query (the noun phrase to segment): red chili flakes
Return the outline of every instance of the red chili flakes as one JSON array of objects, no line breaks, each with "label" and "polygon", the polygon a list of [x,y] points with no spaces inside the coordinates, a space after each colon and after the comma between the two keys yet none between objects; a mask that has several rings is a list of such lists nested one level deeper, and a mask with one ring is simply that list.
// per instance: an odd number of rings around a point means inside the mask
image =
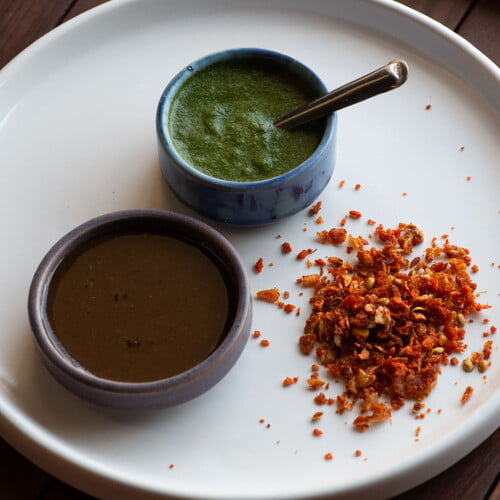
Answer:
[{"label": "red chili flakes", "polygon": [[314,334],[304,334],[306,335],[302,335],[299,339],[299,344],[301,349],[303,353],[308,354],[310,354],[314,348],[316,341],[316,335]]},{"label": "red chili flakes", "polygon": [[297,383],[299,379],[299,377],[286,377],[283,382],[283,386],[285,386],[286,387]]},{"label": "red chili flakes", "polygon": [[347,230],[343,228],[333,228],[327,231],[326,230],[315,233],[318,239],[321,243],[331,243],[335,245],[341,244],[345,242],[347,238]]},{"label": "red chili flakes", "polygon": [[169,469],[172,469],[176,466],[174,464],[170,464],[169,467]]},{"label": "red chili flakes", "polygon": [[260,299],[265,301],[274,303],[278,301],[280,297],[280,293],[278,289],[274,288],[272,289],[261,290],[256,292],[256,296]]},{"label": "red chili flakes", "polygon": [[264,265],[263,262],[263,258],[259,258],[256,263],[255,262],[254,269],[255,273],[261,273],[263,269]]},{"label": "red chili flakes", "polygon": [[313,436],[318,437],[323,435],[323,431],[322,431],[319,429],[314,429],[312,432]]},{"label": "red chili flakes", "polygon": [[311,367],[311,371],[313,371],[314,372],[319,370],[320,368],[317,364],[313,364]]},{"label": "red chili flakes", "polygon": [[261,336],[261,332],[259,330],[255,330],[253,333],[253,338],[259,338]]},{"label": "red chili flakes", "polygon": [[315,396],[314,400],[315,404],[320,405],[332,405],[336,402],[334,398],[327,398],[325,394],[322,391]]},{"label": "red chili flakes", "polygon": [[432,105],[431,104],[427,104],[425,108],[426,110],[430,110],[432,107]]},{"label": "red chili flakes", "polygon": [[403,192],[402,195],[404,197],[405,197],[409,194],[407,192]]},{"label": "red chili flakes", "polygon": [[343,227],[343,225],[344,227],[347,221],[347,216],[344,216],[341,220],[339,224],[339,225]]},{"label": "red chili flakes", "polygon": [[349,213],[349,217],[354,219],[358,219],[362,217],[362,213],[356,210],[350,210]]},{"label": "red chili flakes", "polygon": [[263,347],[267,347],[271,344],[270,343],[268,340],[264,339],[260,341],[260,345]]},{"label": "red chili flakes", "polygon": [[339,188],[341,188],[345,185],[346,181],[345,180],[341,180],[339,183]]},{"label": "red chili flakes", "polygon": [[[328,258],[327,274],[313,280],[312,310],[298,343],[305,355],[315,351],[320,363],[327,367],[333,377],[344,381],[345,391],[336,398],[337,414],[353,408],[359,402],[360,413],[353,423],[356,429],[364,431],[374,424],[390,419],[392,410],[399,409],[406,400],[422,401],[429,395],[436,382],[442,366],[448,363],[450,355],[463,352],[466,319],[468,315],[489,307],[476,302],[476,286],[468,273],[471,260],[467,249],[452,245],[446,240],[440,247],[435,238],[418,261],[411,257],[414,247],[424,241],[424,233],[413,224],[400,224],[394,229],[386,229],[379,223],[374,232],[383,246],[368,248],[366,240],[349,236],[347,244],[355,253],[358,262],[352,264],[339,258]],[[320,404],[325,399],[317,397]]]},{"label": "red chili flakes", "polygon": [[281,246],[282,252],[285,254],[291,253],[293,250],[289,242],[283,242]]},{"label": "red chili flakes", "polygon": [[368,219],[367,222],[368,225],[376,225],[376,221],[372,220],[373,219]]},{"label": "red chili flakes", "polygon": [[360,457],[362,454],[361,450],[357,449],[359,450],[356,450],[354,454],[356,457]]},{"label": "red chili flakes", "polygon": [[356,184],[354,189],[356,190],[360,190],[361,188],[361,184]]},{"label": "red chili flakes", "polygon": [[490,333],[493,334],[497,332],[497,327],[493,326],[491,326],[490,329]]},{"label": "red chili flakes", "polygon": [[313,216],[318,214],[321,209],[322,205],[322,201],[318,201],[316,204],[311,207],[309,211],[309,215]]},{"label": "red chili flakes", "polygon": [[471,176],[467,176],[469,177],[466,177],[466,181],[470,181],[471,180]]},{"label": "red chili flakes", "polygon": [[325,381],[323,381],[317,378],[313,377],[312,377],[307,380],[308,385],[311,390],[316,390],[324,386],[325,385]]},{"label": "red chili flakes", "polygon": [[259,423],[264,423],[265,421],[265,419],[261,418],[260,420],[259,418]]},{"label": "red chili flakes", "polygon": [[288,299],[290,295],[291,294],[287,291],[284,291],[283,293],[283,297],[284,299]]},{"label": "red chili flakes", "polygon": [[467,386],[461,398],[461,403],[464,404],[470,399],[474,390],[474,388],[470,386]]},{"label": "red chili flakes", "polygon": [[323,415],[323,412],[318,411],[313,414],[311,418],[312,421],[316,421],[320,419]]},{"label": "red chili flakes", "polygon": [[324,220],[322,216],[318,216],[315,221],[317,224],[321,224],[325,221]]},{"label": "red chili flakes", "polygon": [[301,251],[297,254],[297,260],[303,260],[309,255],[314,252],[314,250],[309,248],[310,249],[305,249]]},{"label": "red chili flakes", "polygon": [[422,427],[418,426],[415,431],[416,438],[417,437],[419,437],[421,432],[421,428]]},{"label": "red chili flakes", "polygon": [[479,269],[478,265],[473,265],[471,268],[471,272],[473,273],[477,273],[479,270]]},{"label": "red chili flakes", "polygon": [[333,460],[334,457],[333,457],[332,453],[327,453],[324,455],[324,459],[327,460]]},{"label": "red chili flakes", "polygon": [[284,304],[283,310],[288,314],[289,314],[295,310],[296,306],[292,304],[286,304],[285,306]]},{"label": "red chili flakes", "polygon": [[490,340],[484,343],[483,349],[483,353],[484,359],[488,360],[490,357],[492,353],[493,346],[493,342]]},{"label": "red chili flakes", "polygon": [[459,362],[458,358],[454,357],[452,359],[451,357],[450,364],[453,366],[455,366],[459,364]]},{"label": "red chili flakes", "polygon": [[338,414],[342,414],[347,410],[351,410],[354,406],[354,404],[350,401],[349,401],[345,395],[339,395],[337,398],[337,412]]}]

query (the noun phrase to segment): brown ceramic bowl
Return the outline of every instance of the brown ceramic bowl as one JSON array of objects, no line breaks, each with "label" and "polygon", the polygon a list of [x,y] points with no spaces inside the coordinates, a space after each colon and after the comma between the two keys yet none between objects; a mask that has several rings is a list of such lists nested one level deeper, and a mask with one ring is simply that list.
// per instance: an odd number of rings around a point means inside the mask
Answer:
[{"label": "brown ceramic bowl", "polygon": [[[36,347],[50,373],[65,387],[82,398],[103,406],[136,409],[168,407],[179,404],[194,398],[209,390],[228,373],[239,357],[246,343],[251,325],[252,311],[251,297],[247,275],[235,249],[222,235],[204,223],[189,217],[171,212],[156,210],[128,210],[100,216],[79,226],[64,236],[49,250],[36,271],[29,292],[28,311]],[[71,252],[96,238],[112,238],[118,235],[138,231],[170,236],[196,246],[209,255],[224,277],[229,303],[226,325],[222,339],[214,350],[202,361],[185,371],[162,379],[143,382],[126,382],[104,378],[95,375],[70,356],[55,333],[48,318],[47,307],[51,281],[55,273]]]}]

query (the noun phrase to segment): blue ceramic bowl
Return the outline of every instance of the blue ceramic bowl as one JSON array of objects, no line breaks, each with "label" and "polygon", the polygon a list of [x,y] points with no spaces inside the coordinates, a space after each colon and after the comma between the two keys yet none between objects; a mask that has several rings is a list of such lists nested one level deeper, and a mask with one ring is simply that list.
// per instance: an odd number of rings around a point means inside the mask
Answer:
[{"label": "blue ceramic bowl", "polygon": [[[252,317],[252,303],[247,275],[237,253],[231,244],[219,233],[205,224],[192,218],[171,212],[155,210],[128,210],[100,216],[79,226],[60,239],[48,252],[37,269],[30,288],[28,302],[28,312],[36,347],[50,373],[66,388],[81,397],[102,406],[133,409],[158,408],[176,405],[197,397],[211,388],[227,374],[239,357],[248,339]],[[123,382],[101,378],[88,371],[68,354],[51,328],[46,309],[50,283],[55,271],[73,249],[97,237],[111,237],[131,231],[145,231],[168,235],[203,247],[212,257],[226,277],[228,294],[233,300],[227,333],[217,348],[203,361],[189,370],[168,378],[146,382]]]},{"label": "blue ceramic bowl", "polygon": [[333,114],[327,119],[324,134],[320,143],[312,155],[300,165],[281,175],[266,180],[251,182],[239,182],[227,181],[205,175],[187,163],[175,149],[169,130],[169,110],[176,93],[186,80],[192,77],[198,71],[212,64],[225,61],[239,60],[270,61],[276,68],[289,73],[305,83],[315,98],[325,94],[328,90],[315,73],[298,61],[288,56],[268,50],[253,48],[240,48],[221,52],[207,56],[191,64],[178,73],[167,86],[161,96],[157,110],[156,122],[159,151],[160,168],[166,181],[171,189],[182,202],[203,216],[221,222],[237,225],[256,225],[267,224],[299,212],[311,204],[320,194],[329,182],[335,165],[335,143],[337,116]]}]

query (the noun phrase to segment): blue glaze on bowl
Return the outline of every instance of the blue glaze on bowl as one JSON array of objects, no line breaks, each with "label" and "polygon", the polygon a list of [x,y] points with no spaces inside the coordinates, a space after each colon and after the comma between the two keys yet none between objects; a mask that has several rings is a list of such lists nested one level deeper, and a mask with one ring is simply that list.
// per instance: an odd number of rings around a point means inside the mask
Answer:
[{"label": "blue glaze on bowl", "polygon": [[[221,234],[202,222],[187,216],[166,211],[137,209],[106,214],[86,222],[62,237],[48,252],[35,272],[30,288],[28,300],[28,312],[36,348],[49,372],[65,387],[80,397],[102,406],[129,409],[144,409],[168,407],[188,401],[209,390],[227,374],[239,357],[248,339],[252,318],[252,304],[248,278],[236,250]],[[51,327],[46,314],[47,296],[51,278],[64,257],[81,244],[98,236],[110,236],[129,229],[156,232],[180,238],[204,247],[224,269],[230,280],[229,288],[235,300],[233,319],[224,339],[211,355],[199,364],[184,372],[168,378],[149,382],[121,382],[98,377],[85,369],[65,351]]]},{"label": "blue glaze on bowl", "polygon": [[207,56],[191,64],[177,74],[169,83],[162,94],[158,105],[156,119],[160,167],[164,177],[170,188],[183,203],[203,216],[221,222],[237,225],[258,225],[267,224],[297,213],[311,204],[320,194],[329,182],[335,166],[335,154],[337,117],[335,113],[328,117],[323,138],[314,153],[303,163],[291,170],[277,177],[255,182],[237,182],[221,180],[204,174],[187,163],[176,150],[170,136],[168,124],[170,105],[178,90],[186,80],[201,69],[218,62],[232,60],[261,60],[272,61],[276,67],[292,73],[306,83],[318,97],[328,92],[327,88],[315,73],[298,61],[288,56],[264,49],[250,48],[228,50]]}]

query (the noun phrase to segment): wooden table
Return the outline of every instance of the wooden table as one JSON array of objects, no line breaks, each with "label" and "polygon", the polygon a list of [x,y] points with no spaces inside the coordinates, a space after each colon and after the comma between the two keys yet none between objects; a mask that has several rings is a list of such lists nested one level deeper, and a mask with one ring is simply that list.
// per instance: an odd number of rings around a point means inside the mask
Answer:
[{"label": "wooden table", "polygon": [[[500,500],[500,486],[498,482],[500,471],[500,429],[455,465],[422,485],[397,497],[397,500],[415,500],[423,498],[450,500],[457,499],[478,500],[483,499]],[[90,8],[102,3],[107,0],[0,0],[0,68],[10,61],[13,57],[35,40],[60,24]],[[500,0],[400,0],[404,4],[428,15],[458,33],[473,44],[500,66]],[[0,497],[7,500],[92,500],[89,496],[54,478],[27,460],[0,438]]]}]

